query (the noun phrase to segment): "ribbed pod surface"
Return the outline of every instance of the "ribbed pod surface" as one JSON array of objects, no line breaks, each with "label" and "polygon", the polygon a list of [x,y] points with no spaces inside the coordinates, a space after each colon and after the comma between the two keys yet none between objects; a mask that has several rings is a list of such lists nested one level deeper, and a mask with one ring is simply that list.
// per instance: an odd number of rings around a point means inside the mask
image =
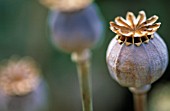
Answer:
[{"label": "ribbed pod surface", "polygon": [[168,64],[168,54],[166,45],[157,33],[154,33],[154,38],[150,40],[151,41],[147,44],[143,43],[138,47],[133,44],[129,46],[127,46],[124,44],[119,44],[116,39],[117,38],[113,38],[108,47],[106,59],[111,76],[120,84],[124,86],[131,87],[138,87],[153,83],[155,81],[162,76]]},{"label": "ribbed pod surface", "polygon": [[52,42],[58,47],[68,52],[79,51],[84,50],[82,49],[90,48],[98,42],[102,36],[103,32],[103,24],[101,19],[100,16],[98,8],[95,4],[93,4],[84,9],[73,12],[63,12],[57,11],[55,10],[50,13],[49,23],[50,25],[52,35]]}]

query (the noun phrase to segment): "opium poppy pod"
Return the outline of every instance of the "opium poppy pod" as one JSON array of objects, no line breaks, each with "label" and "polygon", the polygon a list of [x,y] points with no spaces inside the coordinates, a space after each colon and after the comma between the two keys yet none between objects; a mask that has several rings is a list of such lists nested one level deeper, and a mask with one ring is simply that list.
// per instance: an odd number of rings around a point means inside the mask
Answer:
[{"label": "opium poppy pod", "polygon": [[47,90],[47,86],[45,82],[40,75],[40,70],[32,59],[28,57],[26,57],[21,59],[15,58],[13,58],[1,64],[0,69],[0,98],[1,98],[0,102],[0,106],[1,106],[3,105],[4,106],[0,108],[0,111],[47,111],[48,109]]},{"label": "opium poppy pod", "polygon": [[86,7],[94,1],[92,0],[40,0],[40,4],[41,3],[45,6],[53,10],[58,10],[67,12],[71,12],[73,11],[82,9]]},{"label": "opium poppy pod", "polygon": [[126,20],[121,17],[117,17],[114,22],[110,22],[111,27],[110,25],[111,30],[117,34],[115,38],[112,39],[109,45],[106,58],[108,67],[111,75],[117,82],[123,86],[130,87],[141,87],[145,85],[153,83],[155,81],[161,77],[165,70],[167,66],[168,62],[168,54],[166,45],[160,36],[155,31],[159,28],[160,24],[161,23],[155,23],[158,18],[157,16],[153,16],[150,18],[146,20],[145,12],[144,11],[140,11],[138,16],[136,19],[132,12],[127,12]]},{"label": "opium poppy pod", "polygon": [[6,111],[46,111],[50,110],[48,109],[48,105],[47,93],[46,89],[47,89],[46,84],[42,79],[41,82],[36,89],[29,93],[25,95],[19,96],[21,95],[18,95],[8,96],[7,109]]},{"label": "opium poppy pod", "polygon": [[60,11],[55,10],[51,11],[49,21],[51,33],[52,41],[53,44],[59,48],[67,52],[78,52],[83,50],[87,48],[91,48],[94,45],[101,39],[103,32],[103,23],[100,16],[98,8],[95,4],[93,4],[83,9],[70,12],[66,12]]}]

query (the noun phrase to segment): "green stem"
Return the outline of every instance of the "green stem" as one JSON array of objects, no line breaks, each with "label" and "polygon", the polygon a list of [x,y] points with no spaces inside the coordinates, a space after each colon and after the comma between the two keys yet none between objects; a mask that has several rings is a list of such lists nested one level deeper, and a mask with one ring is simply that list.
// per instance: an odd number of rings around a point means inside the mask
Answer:
[{"label": "green stem", "polygon": [[84,52],[74,53],[72,55],[72,60],[76,62],[77,66],[79,81],[81,93],[82,99],[82,103],[83,111],[93,111],[92,104],[91,86],[89,69],[90,69],[90,61],[89,63],[90,56],[90,52],[87,50],[82,51]]},{"label": "green stem", "polygon": [[135,111],[147,111],[147,92],[150,90],[151,86],[152,85],[144,85],[146,86],[136,88],[134,87],[129,88],[130,91],[132,92],[134,101],[134,105]]}]

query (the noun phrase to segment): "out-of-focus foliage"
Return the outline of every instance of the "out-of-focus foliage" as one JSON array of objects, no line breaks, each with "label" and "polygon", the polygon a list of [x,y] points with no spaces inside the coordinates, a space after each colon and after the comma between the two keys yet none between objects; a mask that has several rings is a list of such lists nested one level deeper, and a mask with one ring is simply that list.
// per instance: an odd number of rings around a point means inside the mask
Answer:
[{"label": "out-of-focus foliage", "polygon": [[[81,111],[81,103],[79,91],[78,79],[75,64],[71,62],[70,55],[61,52],[57,50],[51,45],[50,38],[49,30],[47,25],[47,21],[48,9],[44,7],[36,0],[0,0],[0,60],[7,58],[14,54],[22,56],[30,56],[34,58],[40,65],[43,73],[43,75],[49,86],[50,92],[50,111]],[[92,50],[93,54],[92,59],[91,71],[93,83],[94,110],[99,111],[127,111],[131,111],[133,107],[131,94],[129,93],[127,89],[121,87],[113,80],[111,78],[108,72],[105,61],[105,55],[108,44],[114,35],[109,29],[109,21],[113,20],[116,16],[120,16],[125,15],[127,11],[133,11],[136,15],[140,10],[144,10],[149,18],[153,14],[159,15],[159,20],[162,24],[158,32],[162,37],[165,41],[169,47],[170,42],[169,31],[170,21],[169,23],[170,16],[169,12],[170,8],[168,3],[164,1],[146,0],[96,0],[96,4],[97,3],[106,20],[106,33],[105,38],[103,44],[96,49]],[[157,82],[161,82],[163,80],[170,80],[168,73],[170,70],[169,66],[164,76]]]}]

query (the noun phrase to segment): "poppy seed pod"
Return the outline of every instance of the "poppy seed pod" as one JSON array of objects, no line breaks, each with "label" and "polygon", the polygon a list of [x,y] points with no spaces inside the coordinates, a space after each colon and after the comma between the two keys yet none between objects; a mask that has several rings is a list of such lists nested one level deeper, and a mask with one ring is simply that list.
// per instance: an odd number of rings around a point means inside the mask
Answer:
[{"label": "poppy seed pod", "polygon": [[7,97],[1,89],[0,90],[0,111],[6,111],[7,107],[7,103],[6,105],[7,101]]},{"label": "poppy seed pod", "polygon": [[50,13],[50,16],[49,21],[52,39],[52,43],[59,48],[67,52],[79,52],[85,49],[90,48],[98,42],[102,36],[103,32],[103,23],[102,23],[98,9],[98,7],[94,4],[91,5],[81,10],[76,11],[72,12],[63,12],[57,11],[55,10]]},{"label": "poppy seed pod", "polygon": [[138,16],[136,19],[132,12],[128,12],[126,18],[126,20],[121,17],[117,17],[114,22],[110,22],[110,29],[117,34],[115,38],[112,39],[108,47],[106,59],[109,70],[111,75],[117,82],[123,86],[130,87],[141,87],[145,85],[153,83],[155,81],[161,77],[165,70],[167,66],[168,62],[168,54],[166,45],[162,39],[155,31],[159,28],[160,24],[161,23],[154,23],[156,22],[158,18],[157,16],[153,16],[150,18],[146,20],[146,16],[144,11],[140,11]]},{"label": "poppy seed pod", "polygon": [[53,10],[57,10],[65,12],[70,12],[82,9],[86,7],[94,1],[92,0],[40,0],[41,3],[47,7]]},{"label": "poppy seed pod", "polygon": [[5,108],[3,108],[3,110],[0,109],[0,111],[42,111],[46,111],[48,107],[47,102],[47,94],[46,89],[47,87],[44,81],[40,75],[39,76],[40,72],[35,63],[31,58],[27,57],[21,59],[15,58],[13,58],[7,61],[5,61],[2,65],[1,63],[0,72],[0,91],[2,91],[2,93],[0,93],[0,98],[2,98],[0,101],[0,103],[3,103]]},{"label": "poppy seed pod", "polygon": [[8,96],[7,106],[7,110],[2,110],[5,111],[48,111],[48,104],[47,95],[46,88],[47,88],[45,83],[42,79],[41,81],[37,88],[29,93],[25,95],[19,96],[21,95],[18,95]]}]

